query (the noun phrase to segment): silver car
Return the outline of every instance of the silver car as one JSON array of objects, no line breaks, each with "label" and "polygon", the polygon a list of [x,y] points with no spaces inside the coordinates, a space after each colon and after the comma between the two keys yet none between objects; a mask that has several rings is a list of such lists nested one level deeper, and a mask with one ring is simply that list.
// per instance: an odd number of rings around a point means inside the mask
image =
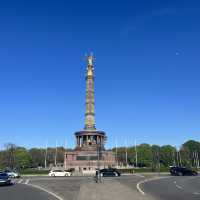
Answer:
[{"label": "silver car", "polygon": [[3,172],[7,173],[8,176],[12,178],[19,178],[20,176],[21,175],[17,172],[8,170],[6,170]]}]

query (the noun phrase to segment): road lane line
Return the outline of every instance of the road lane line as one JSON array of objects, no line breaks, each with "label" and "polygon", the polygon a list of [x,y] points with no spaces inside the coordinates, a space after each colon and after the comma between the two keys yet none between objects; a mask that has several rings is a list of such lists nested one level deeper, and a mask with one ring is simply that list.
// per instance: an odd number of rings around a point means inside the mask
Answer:
[{"label": "road lane line", "polygon": [[146,195],[144,191],[140,188],[140,185],[146,182],[147,181],[141,181],[137,183],[136,187],[139,192],[143,195]]},{"label": "road lane line", "polygon": [[30,186],[36,188],[45,192],[53,196],[59,200],[65,200],[63,198],[52,192],[40,186],[31,184],[30,183],[25,185]]},{"label": "road lane line", "polygon": [[144,183],[156,180],[164,179],[169,178],[173,178],[171,177],[153,177],[155,178],[146,179],[142,181],[139,181],[136,186],[137,190],[143,195],[146,195],[146,193],[142,190],[140,185],[144,184]]},{"label": "road lane line", "polygon": [[29,183],[29,179],[27,179],[24,184],[28,184]]}]

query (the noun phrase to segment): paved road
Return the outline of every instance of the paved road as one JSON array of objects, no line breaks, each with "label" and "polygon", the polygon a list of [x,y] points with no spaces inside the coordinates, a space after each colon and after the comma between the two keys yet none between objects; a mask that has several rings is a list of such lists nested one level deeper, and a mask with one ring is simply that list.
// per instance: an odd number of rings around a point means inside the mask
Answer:
[{"label": "paved road", "polygon": [[71,176],[73,177],[33,177],[28,179],[30,184],[36,185],[48,190],[49,191],[51,191],[65,200],[75,200],[79,197],[78,196],[81,186],[85,184],[86,185],[89,183],[87,182],[92,182],[94,185],[93,177],[75,177]]},{"label": "paved road", "polygon": [[[147,177],[143,177],[139,175],[128,175],[130,176],[112,177],[104,178],[103,183],[99,184],[95,183],[93,177],[26,177],[18,179],[15,179],[16,183],[15,185],[6,187],[0,187],[0,199],[5,200],[59,200],[120,200],[175,200],[179,199],[184,200],[195,200],[200,199],[200,176],[196,177],[175,177],[167,176],[162,179],[159,179],[147,182],[140,185],[141,189],[147,194],[143,196],[138,190],[136,186],[138,182],[144,181]],[[40,189],[31,187],[33,186],[40,187]],[[55,198],[56,194],[59,198]],[[52,193],[51,196],[48,192]]]},{"label": "paved road", "polygon": [[141,195],[137,190],[135,186],[137,182],[145,178],[138,176],[124,176],[120,177],[111,177],[103,178],[103,182],[100,184],[96,184],[93,177],[26,177],[19,179],[15,180],[17,184],[24,184],[28,185],[31,184],[37,186],[46,190],[52,192],[59,197],[64,200],[114,200],[112,199],[119,200],[146,200],[146,198]]},{"label": "paved road", "polygon": [[15,185],[5,186],[0,186],[0,199],[3,200],[58,200],[58,199],[51,195],[45,192],[27,185],[23,184],[13,184]]},{"label": "paved road", "polygon": [[146,196],[150,195],[154,197],[157,200],[175,200],[179,199],[184,200],[195,200],[200,199],[200,176],[191,177],[189,176],[185,176],[179,177],[172,177],[156,180],[150,181],[145,183],[141,185],[141,189],[146,193]]}]

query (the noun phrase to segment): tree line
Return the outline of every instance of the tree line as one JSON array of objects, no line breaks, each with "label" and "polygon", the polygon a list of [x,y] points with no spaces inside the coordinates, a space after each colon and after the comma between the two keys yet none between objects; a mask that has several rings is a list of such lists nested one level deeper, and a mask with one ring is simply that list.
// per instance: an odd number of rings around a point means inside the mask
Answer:
[{"label": "tree line", "polygon": [[[136,146],[124,147],[113,148],[112,151],[116,158],[118,166],[124,166],[145,167],[154,169],[162,167],[168,167],[174,165],[184,166],[189,167],[199,168],[200,148],[200,142],[192,140],[190,140],[181,145],[180,149],[176,149],[174,146],[168,145],[161,146],[157,145],[151,145],[144,143]],[[64,163],[64,153],[67,151],[71,151],[71,149],[65,149],[64,147],[50,148],[34,148],[28,149],[21,147],[11,143],[6,144],[4,149],[0,151],[0,169],[7,168],[16,169],[37,168],[41,167],[46,168],[57,165],[59,163]]]},{"label": "tree line", "polygon": [[154,169],[163,167],[176,166],[183,166],[193,168],[199,168],[200,166],[200,161],[199,163],[200,155],[200,142],[192,140],[190,140],[181,145],[180,150],[175,147],[171,145],[165,145],[161,146],[157,145],[151,145],[144,143],[137,146],[127,147],[114,148],[112,149],[115,154],[119,166],[126,166],[145,167]]},{"label": "tree line", "polygon": [[5,148],[4,149],[0,151],[0,169],[8,168],[15,169],[37,168],[44,168],[44,167],[48,168],[64,162],[64,152],[67,151],[64,147],[50,148],[51,147],[45,148],[35,148],[27,149],[23,147],[21,147],[11,143],[7,143],[9,144],[5,144]]}]

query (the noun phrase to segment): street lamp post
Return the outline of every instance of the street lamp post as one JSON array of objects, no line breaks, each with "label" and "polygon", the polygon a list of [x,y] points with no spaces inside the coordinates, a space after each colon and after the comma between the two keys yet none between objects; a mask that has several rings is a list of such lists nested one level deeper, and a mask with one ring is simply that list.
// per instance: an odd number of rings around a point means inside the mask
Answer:
[{"label": "street lamp post", "polygon": [[101,183],[102,182],[100,172],[100,166],[101,152],[101,143],[98,142],[97,145],[97,166],[96,181],[97,183]]}]

